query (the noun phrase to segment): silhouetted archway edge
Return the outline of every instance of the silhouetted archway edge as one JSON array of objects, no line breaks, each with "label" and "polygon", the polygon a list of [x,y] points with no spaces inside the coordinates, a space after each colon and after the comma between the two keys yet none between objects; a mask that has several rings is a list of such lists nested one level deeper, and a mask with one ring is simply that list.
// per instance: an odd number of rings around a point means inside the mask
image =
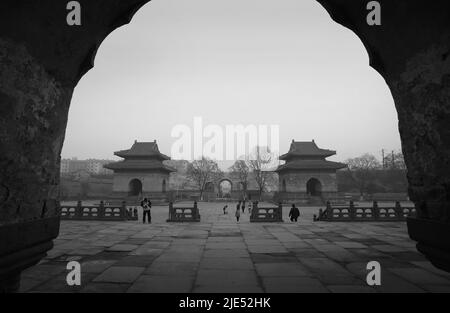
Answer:
[{"label": "silhouetted archway edge", "polygon": [[[58,202],[59,160],[65,133],[68,111],[73,90],[79,80],[93,65],[96,52],[102,41],[115,29],[129,22],[138,9],[150,1],[144,0],[111,0],[81,1],[83,10],[83,27],[68,27],[65,22],[67,0],[2,0],[0,4],[0,131],[0,207],[0,260],[8,260],[0,264],[0,289],[12,290],[16,288],[21,270],[39,261],[52,244],[52,240],[59,232]],[[409,235],[418,242],[418,248],[438,267],[450,270],[450,132],[450,3],[446,0],[434,0],[432,6],[425,6],[422,0],[379,1],[382,7],[382,26],[368,26],[366,20],[368,0],[351,1],[345,0],[318,0],[335,21],[353,31],[362,41],[368,52],[371,66],[383,76],[392,93],[398,114],[400,135],[408,171],[409,193],[417,208],[418,218],[408,220]]]}]

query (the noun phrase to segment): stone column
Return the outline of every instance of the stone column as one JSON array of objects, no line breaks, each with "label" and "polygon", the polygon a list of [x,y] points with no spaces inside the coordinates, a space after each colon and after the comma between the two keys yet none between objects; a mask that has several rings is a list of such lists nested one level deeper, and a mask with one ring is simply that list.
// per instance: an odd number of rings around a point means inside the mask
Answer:
[{"label": "stone column", "polygon": [[80,78],[92,67],[96,51],[102,40],[114,29],[129,22],[133,14],[148,0],[112,0],[82,1],[82,26],[68,26],[66,20],[68,0],[46,0],[38,1],[16,0],[2,0],[0,4],[0,292],[18,291],[21,271],[37,263],[53,245],[52,241],[59,233],[59,195],[60,155],[64,139],[68,112],[73,90]]},{"label": "stone column", "polygon": [[410,237],[418,242],[417,247],[433,264],[442,269],[450,271],[450,114],[450,21],[448,13],[450,9],[450,2],[445,0],[436,0],[429,4],[419,0],[379,1],[381,5],[381,25],[371,26],[367,23],[367,1],[325,0],[318,0],[327,10],[335,21],[352,30],[361,40],[368,52],[370,65],[382,75],[391,90],[398,114],[399,126],[403,152],[408,171],[409,193],[410,198],[415,204],[417,216],[413,218],[408,218],[408,229]]}]

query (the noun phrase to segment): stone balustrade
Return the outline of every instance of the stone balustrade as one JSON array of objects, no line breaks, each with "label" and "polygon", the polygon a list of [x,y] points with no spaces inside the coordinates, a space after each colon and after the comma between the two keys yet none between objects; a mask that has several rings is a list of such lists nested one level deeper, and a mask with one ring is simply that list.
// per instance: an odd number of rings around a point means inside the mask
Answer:
[{"label": "stone balustrade", "polygon": [[399,201],[395,202],[395,206],[385,207],[379,207],[377,201],[374,201],[372,207],[362,207],[353,205],[355,204],[351,200],[348,206],[332,206],[328,200],[326,210],[319,209],[319,215],[314,215],[314,221],[391,221],[406,221],[406,218],[415,215],[415,207],[402,207]]},{"label": "stone balustrade", "polygon": [[194,202],[193,207],[175,207],[173,206],[173,202],[169,202],[169,217],[166,222],[200,222],[200,217],[199,210],[197,204],[197,202]]},{"label": "stone balustrade", "polygon": [[250,222],[283,222],[282,215],[282,204],[280,203],[275,207],[258,207],[258,203],[257,201],[253,202],[250,218]]},{"label": "stone balustrade", "polygon": [[115,221],[138,220],[137,209],[127,209],[126,202],[124,201],[119,205],[105,205],[102,200],[98,206],[87,205],[83,205],[81,201],[78,201],[76,205],[70,206],[65,205],[61,207],[61,213],[60,215],[62,220],[100,220]]}]

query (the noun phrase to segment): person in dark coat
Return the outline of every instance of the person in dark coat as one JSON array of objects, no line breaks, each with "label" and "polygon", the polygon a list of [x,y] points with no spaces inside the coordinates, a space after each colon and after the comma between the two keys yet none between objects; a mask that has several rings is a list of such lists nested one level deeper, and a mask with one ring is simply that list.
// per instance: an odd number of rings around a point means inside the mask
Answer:
[{"label": "person in dark coat", "polygon": [[292,204],[292,208],[290,210],[289,215],[291,222],[297,222],[297,220],[300,215],[300,211],[299,210],[295,205],[296,204]]},{"label": "person in dark coat", "polygon": [[143,223],[145,224],[146,217],[147,215],[147,219],[148,223],[151,223],[151,202],[146,198],[144,198],[141,202],[141,206],[143,209]]},{"label": "person in dark coat", "polygon": [[239,201],[236,207],[235,218],[236,216],[237,222],[239,222],[240,216],[241,215],[240,212],[241,201]]}]

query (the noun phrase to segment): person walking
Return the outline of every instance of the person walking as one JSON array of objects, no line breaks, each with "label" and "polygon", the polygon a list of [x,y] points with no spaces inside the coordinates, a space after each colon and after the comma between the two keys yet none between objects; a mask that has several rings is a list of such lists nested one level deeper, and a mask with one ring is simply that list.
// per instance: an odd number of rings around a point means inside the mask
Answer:
[{"label": "person walking", "polygon": [[228,213],[227,212],[228,205],[225,205],[223,208],[223,213],[224,215]]},{"label": "person walking", "polygon": [[242,207],[242,213],[246,213],[244,212],[245,210],[246,202],[244,198],[242,205],[241,209]]},{"label": "person walking", "polygon": [[290,210],[289,215],[291,222],[297,222],[299,215],[300,217],[300,212],[298,208],[294,205],[296,204],[292,204],[292,206]]},{"label": "person walking", "polygon": [[241,201],[239,201],[238,205],[237,203],[236,209],[235,216],[238,223],[239,223],[240,215],[241,215],[240,211]]},{"label": "person walking", "polygon": [[148,223],[151,223],[151,202],[146,198],[145,197],[143,201],[141,201],[141,205],[143,209],[143,222],[145,225],[146,216],[147,218]]}]

